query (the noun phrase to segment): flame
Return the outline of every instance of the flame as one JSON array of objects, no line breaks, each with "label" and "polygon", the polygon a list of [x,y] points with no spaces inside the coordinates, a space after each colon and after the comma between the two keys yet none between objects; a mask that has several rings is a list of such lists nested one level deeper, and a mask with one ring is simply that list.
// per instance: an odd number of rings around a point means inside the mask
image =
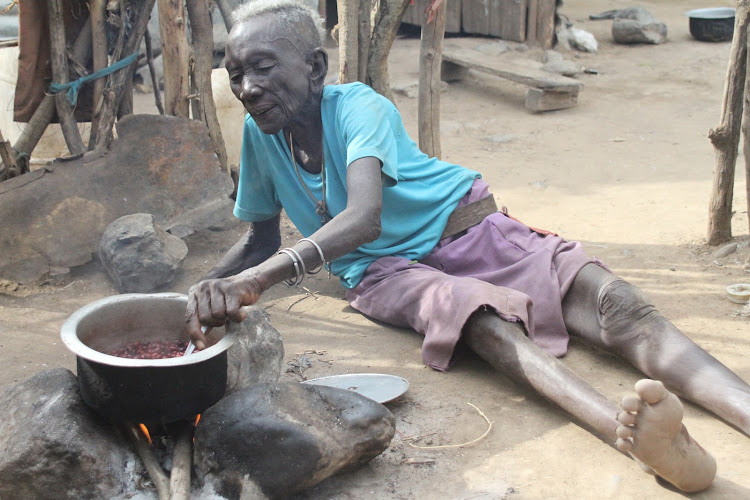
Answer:
[{"label": "flame", "polygon": [[196,428],[201,418],[201,414],[198,414],[196,417],[194,425]]},{"label": "flame", "polygon": [[139,424],[138,425],[141,431],[146,438],[149,445],[152,445],[152,440],[150,436],[150,434],[147,428],[143,423]]}]

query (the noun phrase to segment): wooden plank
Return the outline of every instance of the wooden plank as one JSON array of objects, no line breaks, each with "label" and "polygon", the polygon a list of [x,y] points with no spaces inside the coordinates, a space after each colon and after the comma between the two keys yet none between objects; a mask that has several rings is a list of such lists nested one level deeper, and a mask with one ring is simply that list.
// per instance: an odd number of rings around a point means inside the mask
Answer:
[{"label": "wooden plank", "polygon": [[556,0],[537,0],[537,18],[536,39],[538,44],[543,48],[551,48],[553,44],[555,35],[555,20]]},{"label": "wooden plank", "polygon": [[[446,4],[446,22],[445,33],[459,33],[462,31],[461,20],[461,0],[443,0]],[[408,7],[401,22],[418,26],[422,26],[423,13],[430,0],[415,0]]]},{"label": "wooden plank", "polygon": [[506,40],[522,42],[526,41],[526,28],[527,0],[462,0],[461,5],[462,27],[464,32],[469,33],[493,36]]},{"label": "wooden plank", "polygon": [[546,72],[540,69],[524,66],[508,61],[503,61],[488,56],[480,52],[470,49],[452,47],[446,45],[443,50],[443,60],[455,64],[503,78],[531,87],[542,89],[553,89],[559,91],[577,91],[583,88],[583,83],[571,78]]},{"label": "wooden plank", "polygon": [[531,88],[527,90],[525,105],[528,110],[539,112],[563,109],[572,107],[577,104],[578,94],[578,90],[560,92]]}]

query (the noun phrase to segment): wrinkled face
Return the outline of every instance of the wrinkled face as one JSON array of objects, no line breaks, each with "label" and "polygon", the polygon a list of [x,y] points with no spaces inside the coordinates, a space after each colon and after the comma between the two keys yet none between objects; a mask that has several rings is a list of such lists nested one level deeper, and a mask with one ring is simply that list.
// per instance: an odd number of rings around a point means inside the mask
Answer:
[{"label": "wrinkled face", "polygon": [[305,60],[299,50],[285,35],[272,15],[266,15],[245,21],[233,27],[228,37],[226,49],[226,68],[229,74],[231,90],[243,104],[261,130],[267,134],[274,134],[283,128],[298,115],[312,95],[312,86],[311,77],[312,65]]}]

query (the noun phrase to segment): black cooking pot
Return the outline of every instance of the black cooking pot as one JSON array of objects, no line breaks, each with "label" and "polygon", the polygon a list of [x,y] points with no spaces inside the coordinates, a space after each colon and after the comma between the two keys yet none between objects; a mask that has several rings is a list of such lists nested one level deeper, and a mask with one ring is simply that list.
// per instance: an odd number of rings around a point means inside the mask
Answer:
[{"label": "black cooking pot", "polygon": [[96,301],[78,310],[62,325],[61,337],[66,346],[76,354],[79,387],[84,403],[109,420],[149,424],[168,423],[194,416],[219,401],[224,395],[227,377],[227,350],[232,344],[235,338],[224,334],[217,343],[204,350],[182,357],[150,360],[122,358],[107,354],[135,342],[187,340],[184,321],[187,299],[185,295],[170,293],[155,294],[131,294],[117,295]]},{"label": "black cooking pot", "polygon": [[698,40],[713,42],[719,42],[732,40],[734,30],[735,18],[735,8],[707,8],[692,10],[687,13],[689,20],[689,27],[691,35]]}]

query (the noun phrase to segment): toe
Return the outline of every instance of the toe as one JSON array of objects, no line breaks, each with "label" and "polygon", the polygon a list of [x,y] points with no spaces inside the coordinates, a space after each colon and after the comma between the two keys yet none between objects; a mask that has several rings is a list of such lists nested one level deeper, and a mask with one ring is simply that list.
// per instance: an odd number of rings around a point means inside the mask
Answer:
[{"label": "toe", "polygon": [[627,412],[635,412],[640,410],[641,406],[641,400],[638,396],[634,395],[627,395],[622,398],[620,405],[623,410]]},{"label": "toe", "polygon": [[626,426],[630,426],[635,424],[636,420],[636,416],[634,414],[624,411],[617,414],[617,421]]},{"label": "toe", "polygon": [[662,382],[648,379],[641,379],[635,385],[635,389],[642,400],[650,404],[654,404],[663,400],[667,396],[667,392]]},{"label": "toe", "polygon": [[632,438],[634,433],[634,431],[632,427],[624,426],[618,426],[616,430],[616,435],[617,433],[618,438],[627,439]]},{"label": "toe", "polygon": [[619,438],[618,438],[615,444],[618,450],[622,451],[623,452],[631,452],[633,449],[633,444],[630,440]]}]

